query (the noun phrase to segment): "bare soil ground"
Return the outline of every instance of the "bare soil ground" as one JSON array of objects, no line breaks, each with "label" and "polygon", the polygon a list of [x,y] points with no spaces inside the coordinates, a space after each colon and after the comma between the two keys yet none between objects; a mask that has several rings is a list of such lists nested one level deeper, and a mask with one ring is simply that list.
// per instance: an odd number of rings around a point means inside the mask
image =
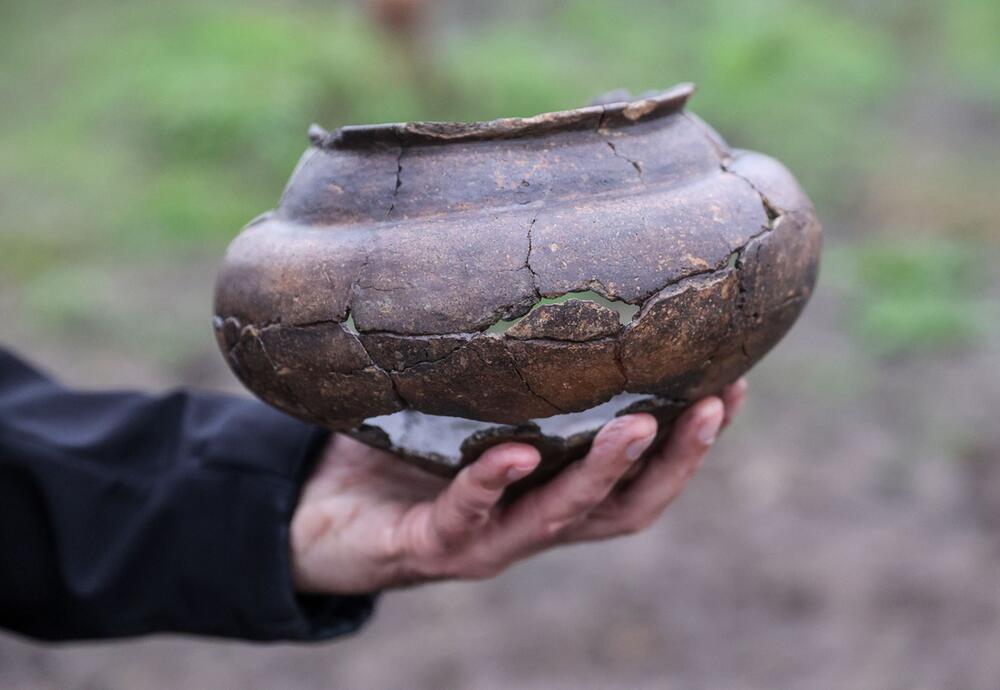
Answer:
[{"label": "bare soil ground", "polygon": [[[259,645],[168,637],[100,644],[41,645],[9,635],[0,636],[0,685],[4,688],[409,688],[754,688],[1000,688],[1000,434],[994,416],[1000,405],[1000,344],[987,342],[963,352],[888,361],[872,360],[843,331],[844,294],[822,288],[791,335],[751,374],[752,397],[746,412],[724,438],[689,490],[651,531],[633,538],[558,551],[520,565],[491,582],[438,585],[384,595],[375,621],[355,638],[319,646]],[[132,349],[86,345],[117,340],[98,333],[75,341],[43,338],[21,323],[16,291],[1,290],[6,340],[77,384],[165,386],[184,382],[236,389],[212,345],[206,323],[191,354],[166,366]],[[187,266],[118,271],[113,280],[130,294],[136,314],[167,314],[180,327],[201,328],[211,280],[211,261]]]}]

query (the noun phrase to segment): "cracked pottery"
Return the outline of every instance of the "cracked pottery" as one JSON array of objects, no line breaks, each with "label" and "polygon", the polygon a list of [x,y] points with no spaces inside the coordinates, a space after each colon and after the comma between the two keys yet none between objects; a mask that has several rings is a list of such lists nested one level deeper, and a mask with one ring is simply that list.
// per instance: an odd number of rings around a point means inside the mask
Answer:
[{"label": "cracked pottery", "polygon": [[730,148],[714,131],[683,108],[693,88],[683,84],[659,95],[536,116],[477,123],[409,123],[310,130],[310,142],[276,209],[254,220],[230,245],[217,281],[214,323],[220,346],[235,374],[261,399],[299,418],[340,430],[446,476],[490,446],[511,439],[534,444],[544,455],[537,482],[585,453],[596,429],[615,414],[647,410],[661,421],[661,438],[688,402],[717,391],[749,369],[784,335],[804,307],[816,279],[821,233],[812,205],[788,171],[771,157]]}]

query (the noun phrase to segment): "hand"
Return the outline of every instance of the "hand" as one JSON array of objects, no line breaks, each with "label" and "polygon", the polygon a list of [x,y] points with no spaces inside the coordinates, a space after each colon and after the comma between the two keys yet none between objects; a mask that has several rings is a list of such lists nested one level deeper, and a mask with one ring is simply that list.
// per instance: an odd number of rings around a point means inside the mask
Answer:
[{"label": "hand", "polygon": [[506,506],[499,503],[507,486],[530,473],[539,463],[538,451],[526,444],[508,443],[491,448],[450,481],[428,474],[341,434],[333,437],[303,493],[291,525],[293,575],[296,588],[302,592],[361,593],[438,579],[491,577],[518,560],[557,545],[635,533],[649,526],[679,494],[704,457],[720,429],[731,420],[745,401],[746,382],[742,379],[727,388],[720,397],[705,398],[682,415],[664,446],[628,483],[618,484],[656,435],[656,420],[648,413],[620,416],[600,429],[587,456],[573,464],[548,483],[533,490]]}]

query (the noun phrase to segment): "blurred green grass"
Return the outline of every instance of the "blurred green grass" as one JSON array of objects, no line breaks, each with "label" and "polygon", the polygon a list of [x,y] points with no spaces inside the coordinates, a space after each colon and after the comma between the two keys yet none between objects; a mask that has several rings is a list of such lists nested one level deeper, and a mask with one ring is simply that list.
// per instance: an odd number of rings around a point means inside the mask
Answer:
[{"label": "blurred green grass", "polygon": [[[787,162],[813,197],[826,223],[848,242],[876,238],[902,216],[932,239],[866,243],[851,265],[865,290],[850,324],[877,355],[925,345],[934,348],[965,344],[977,336],[978,296],[962,287],[931,291],[965,270],[962,242],[996,242],[1000,203],[992,191],[1000,180],[995,111],[1000,102],[999,4],[988,0],[855,2],[773,0],[660,3],[649,0],[578,0],[554,4],[547,11],[503,16],[436,35],[430,55],[418,65],[353,6],[313,2],[65,2],[8,0],[0,30],[0,272],[5,284],[23,287],[27,309],[47,329],[71,328],[83,312],[102,310],[100,273],[117,263],[185,261],[185,256],[218,254],[243,223],[274,204],[305,142],[305,126],[413,119],[481,119],[577,106],[599,93],[623,86],[637,92],[691,79],[701,89],[691,105],[735,145],[766,150]],[[942,236],[958,248],[948,261],[938,262]]]},{"label": "blurred green grass", "polygon": [[925,353],[942,348],[954,349],[968,347],[993,331],[996,311],[995,297],[989,294],[989,267],[986,254],[978,244],[935,238],[919,238],[909,242],[867,241],[837,248],[827,254],[826,268],[834,274],[833,280],[849,293],[851,327],[869,351],[881,358]]}]

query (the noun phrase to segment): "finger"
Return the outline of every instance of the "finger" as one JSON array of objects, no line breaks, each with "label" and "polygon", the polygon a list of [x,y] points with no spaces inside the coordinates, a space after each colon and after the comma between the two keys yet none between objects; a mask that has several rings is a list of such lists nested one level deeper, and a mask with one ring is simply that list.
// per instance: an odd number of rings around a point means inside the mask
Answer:
[{"label": "finger", "polygon": [[718,397],[710,397],[699,402],[679,419],[664,449],[649,460],[647,466],[626,490],[618,494],[591,519],[574,530],[571,537],[575,539],[597,539],[637,532],[649,526],[681,492],[706,455],[721,427],[724,415],[724,405]]},{"label": "finger", "polygon": [[724,389],[721,396],[725,408],[725,412],[721,428],[727,427],[737,415],[745,403],[748,387],[748,380],[744,377],[742,377],[735,382]]},{"label": "finger", "polygon": [[487,522],[494,507],[500,499],[505,488],[513,482],[526,476],[537,467],[540,461],[539,452],[530,445],[507,443],[488,449],[474,462],[462,470],[435,501],[432,507],[430,524],[434,539],[438,544],[448,546],[465,541]]},{"label": "finger", "polygon": [[529,494],[513,505],[505,517],[496,538],[495,548],[509,560],[529,554],[558,540],[561,532],[582,520],[607,497],[622,476],[650,445],[655,437],[657,426],[655,418],[647,414],[635,414],[621,417],[604,426],[596,436],[586,457],[567,468],[549,483]]}]

